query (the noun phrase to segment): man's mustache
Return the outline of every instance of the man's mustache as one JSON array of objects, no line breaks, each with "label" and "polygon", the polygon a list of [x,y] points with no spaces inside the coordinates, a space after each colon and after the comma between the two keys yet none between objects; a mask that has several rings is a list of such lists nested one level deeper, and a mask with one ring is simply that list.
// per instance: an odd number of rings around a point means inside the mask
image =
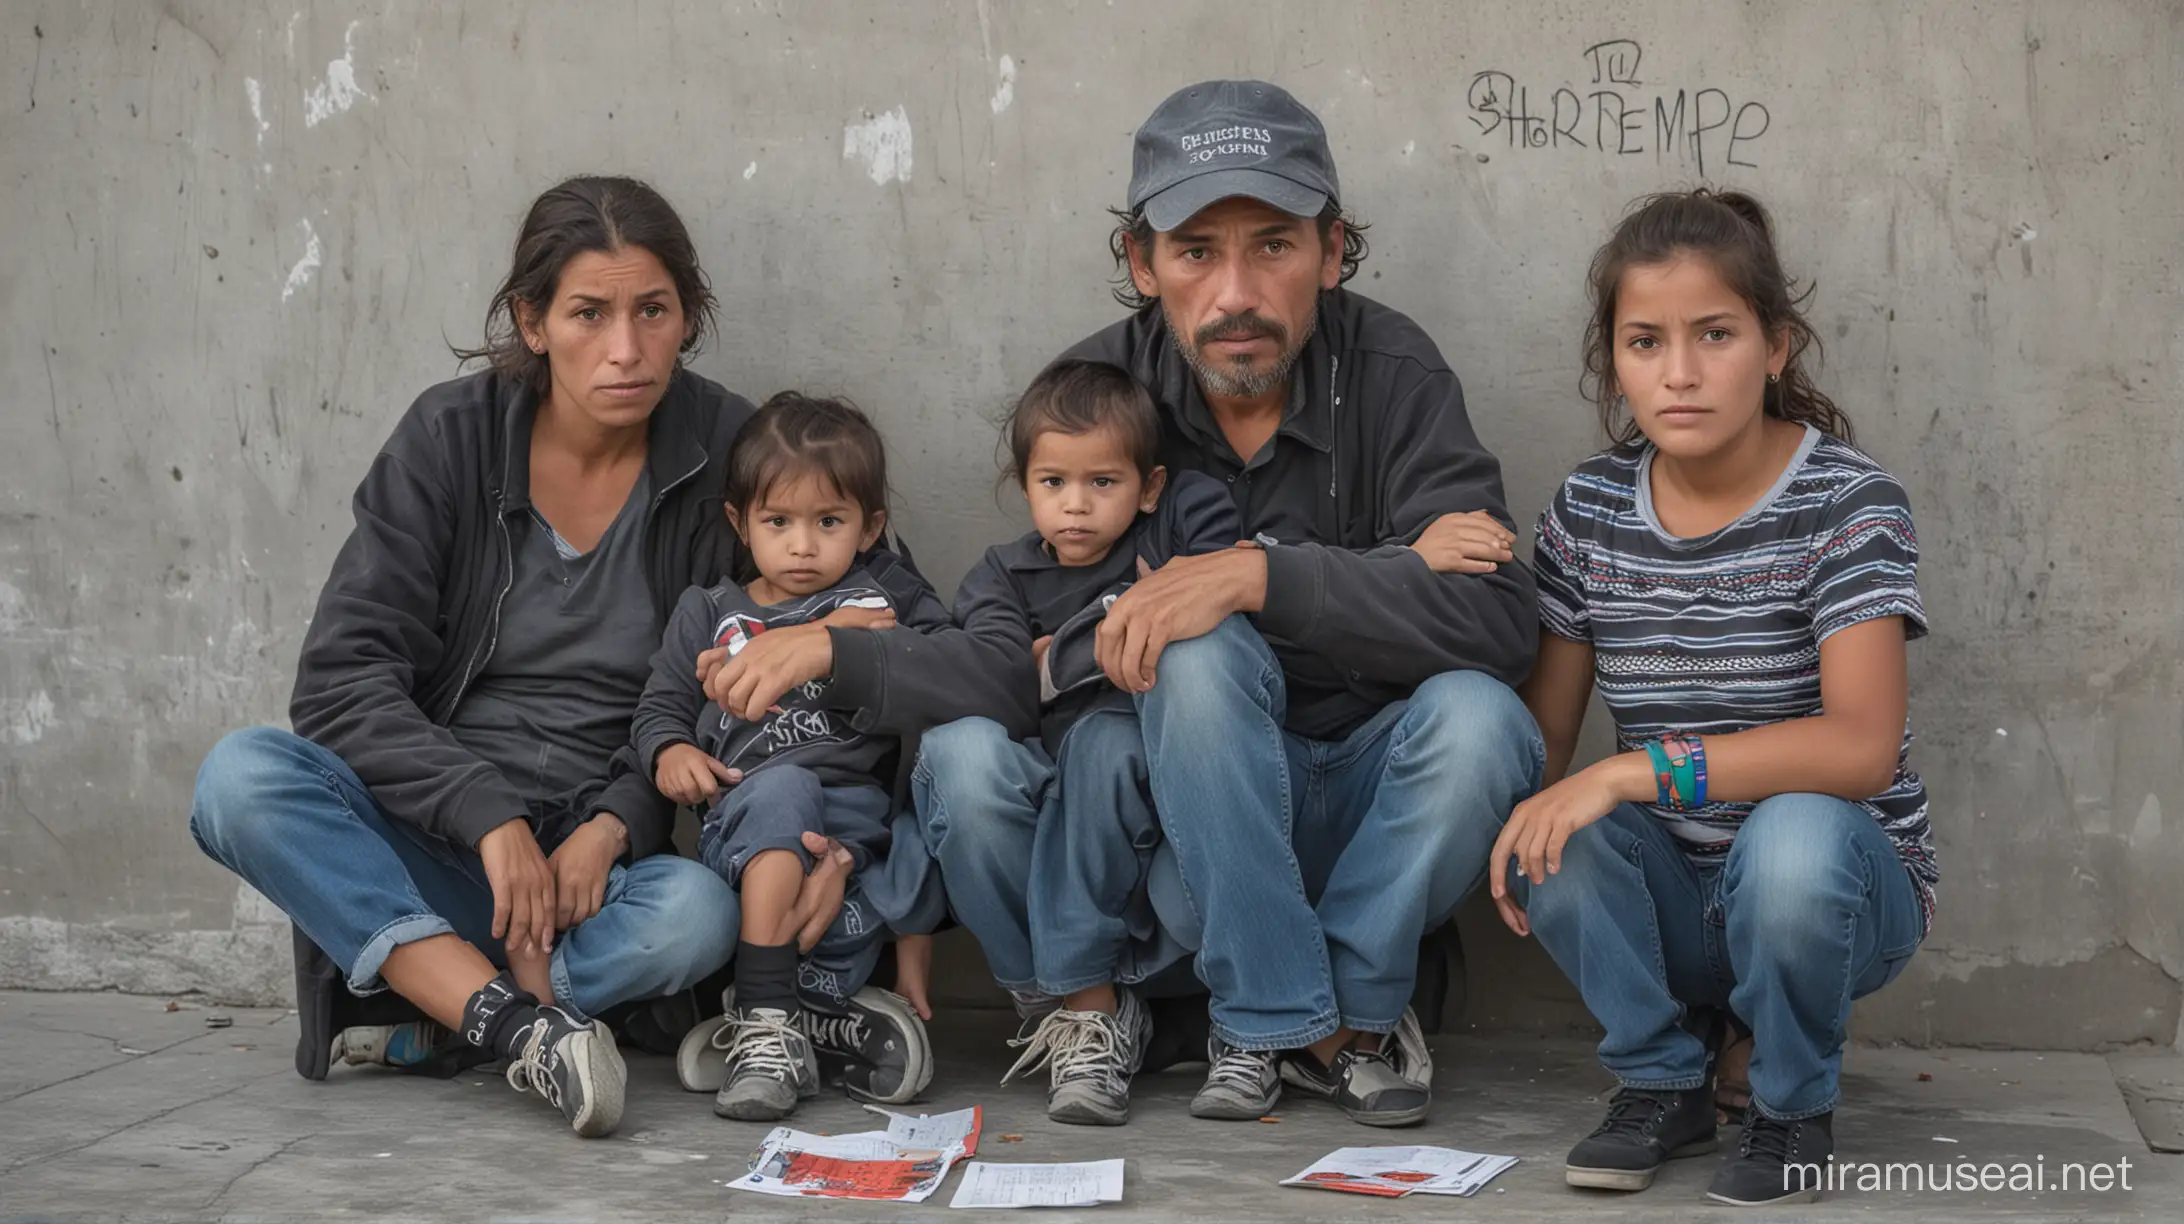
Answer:
[{"label": "man's mustache", "polygon": [[1194,334],[1195,344],[1201,348],[1219,340],[1248,339],[1263,336],[1271,337],[1279,348],[1286,347],[1288,339],[1287,329],[1279,323],[1248,311],[1241,314],[1223,316],[1199,327]]}]

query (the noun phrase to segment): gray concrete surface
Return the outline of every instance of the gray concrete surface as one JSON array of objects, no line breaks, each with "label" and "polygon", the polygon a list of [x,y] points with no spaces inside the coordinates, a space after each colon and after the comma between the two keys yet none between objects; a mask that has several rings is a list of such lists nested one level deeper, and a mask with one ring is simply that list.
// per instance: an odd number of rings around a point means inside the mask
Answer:
[{"label": "gray concrete surface", "polygon": [[[696,367],[755,397],[792,383],[851,394],[876,412],[894,448],[899,522],[944,590],[985,545],[1019,531],[1016,504],[992,497],[991,412],[1059,347],[1111,318],[1104,207],[1122,200],[1131,128],[1167,90],[1210,74],[1259,74],[1285,83],[1327,120],[1350,206],[1374,224],[1360,288],[1415,315],[1461,371],[1481,435],[1504,457],[1511,505],[1527,523],[1597,436],[1576,390],[1583,265],[1627,199],[1700,179],[1756,190],[1775,205],[1789,264],[1815,282],[1827,388],[1913,496],[1935,635],[1913,651],[1913,714],[1944,870],[1936,932],[1901,980],[1860,1010],[1862,1033],[1913,1042],[2082,1048],[2176,1038],[2184,963],[2184,612],[2184,376],[2183,9],[2165,0],[1630,4],[1063,2],[428,5],[417,1],[17,0],[0,15],[0,562],[0,985],[283,995],[278,917],[197,854],[182,825],[194,767],[222,730],[282,718],[294,654],[365,461],[417,390],[454,372],[445,343],[471,341],[526,202],[562,174],[607,170],[649,176],[685,211],[723,300],[723,334]],[[1562,1031],[1583,1018],[1537,951],[1474,922],[1475,1018],[1509,1030]]]},{"label": "gray concrete surface", "polygon": [[[668,1059],[631,1057],[632,1100],[621,1133],[603,1141],[578,1141],[543,1104],[515,1097],[496,1074],[429,1082],[374,1069],[340,1071],[324,1085],[298,1080],[288,1066],[295,1022],[280,1011],[224,1010],[234,1027],[208,1030],[201,1006],[167,1013],[161,1000],[121,996],[0,993],[0,1117],[0,1220],[570,1219],[575,1220],[871,1220],[943,1216],[954,1179],[922,1208],[774,1200],[722,1188],[765,1128],[715,1119],[708,1099],[679,1091]],[[1010,1018],[990,1012],[944,1016],[934,1029],[943,1058],[928,1108],[985,1107],[984,1158],[1009,1162],[1126,1158],[1126,1202],[1080,1215],[1099,1220],[1426,1219],[1669,1221],[1693,1218],[1975,1220],[2173,1220],[2184,1214],[2184,1158],[2148,1152],[2101,1057],[2081,1054],[1861,1048],[1850,1051],[1838,1128],[1841,1159],[1938,1165],[2037,1162],[2057,1180],[2068,1162],[2103,1162],[2130,1183],[2105,1192],[1842,1192],[1813,1207],[1739,1215],[1702,1200],[1713,1157],[1676,1162],[1647,1193],[1629,1197],[1573,1191],[1561,1184],[1561,1155],[1598,1118],[1608,1083],[1581,1042],[1512,1035],[1438,1040],[1437,1113],[1424,1128],[1390,1134],[1356,1126],[1321,1102],[1284,1101],[1273,1124],[1195,1123],[1184,1112],[1199,1072],[1185,1069],[1140,1080],[1127,1129],[1060,1128],[1045,1121],[1042,1084],[999,1086]],[[1456,1146],[1522,1158],[1474,1201],[1365,1201],[1275,1185],[1336,1146],[1409,1142]],[[798,1113],[798,1125],[817,1132],[867,1129],[872,1117],[831,1092]]]}]

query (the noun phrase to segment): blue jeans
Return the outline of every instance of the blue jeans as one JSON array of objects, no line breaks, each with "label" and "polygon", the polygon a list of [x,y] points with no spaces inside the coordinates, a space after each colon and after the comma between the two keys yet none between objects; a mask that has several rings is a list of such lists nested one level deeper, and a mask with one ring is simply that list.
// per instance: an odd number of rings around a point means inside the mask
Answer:
[{"label": "blue jeans", "polygon": [[841,1003],[866,985],[876,967],[889,929],[863,887],[869,880],[886,875],[892,802],[888,792],[876,786],[824,786],[816,773],[787,761],[770,761],[723,794],[704,820],[698,844],[698,859],[740,892],[742,870],[760,853],[778,849],[795,854],[808,875],[815,862],[801,840],[806,831],[832,837],[851,850],[859,864],[848,882],[841,907],[810,953],[799,959],[798,987]]},{"label": "blue jeans", "polygon": [[1103,710],[1087,714],[1067,731],[1052,758],[1038,741],[1016,743],[998,723],[982,718],[962,719],[925,733],[913,777],[913,792],[924,841],[941,868],[951,910],[980,942],[997,981],[1012,992],[1056,996],[1109,982],[1139,983],[1188,958],[1197,946],[1196,920],[1183,899],[1171,852],[1164,850],[1146,786],[1145,755],[1136,717],[1127,711]]},{"label": "blue jeans", "polygon": [[1232,616],[1209,634],[1165,647],[1155,688],[1138,699],[1153,799],[1202,933],[1196,972],[1211,990],[1213,1031],[1234,1046],[1250,1049],[1293,1048],[1327,1037],[1340,1026],[1381,1034],[1395,1029],[1413,994],[1420,936],[1446,921],[1483,877],[1490,847],[1515,803],[1536,788],[1543,761],[1541,736],[1512,689],[1479,672],[1437,674],[1339,741],[1311,741],[1285,731],[1286,683],[1275,656],[1248,620]]},{"label": "blue jeans", "polygon": [[1753,1104],[1766,1116],[1788,1121],[1832,1111],[1839,1100],[1838,1073],[1852,1000],[1877,990],[1897,976],[1923,937],[1923,915],[1912,883],[1892,844],[1869,812],[1843,800],[1816,794],[1783,794],[1756,805],[1720,863],[1700,865],[1655,817],[1626,804],[1568,839],[1558,873],[1536,887],[1512,872],[1514,894],[1541,943],[1576,986],[1606,1035],[1599,1048],[1602,1063],[1627,1086],[1688,1089],[1705,1083],[1708,1050],[1682,1023],[1689,1006],[1728,1006],[1755,1034],[1749,1077]]},{"label": "blue jeans", "polygon": [[[497,965],[506,965],[500,942],[491,935],[493,898],[479,855],[388,817],[339,755],[291,733],[269,727],[231,732],[214,747],[198,773],[190,822],[198,846],[270,899],[347,974],[350,991],[362,995],[386,989],[379,970],[394,947],[450,932],[479,948]],[[725,963],[734,949],[740,918],[736,894],[704,865],[669,855],[611,868],[602,908],[593,918],[557,936],[551,958],[551,980],[557,1003],[588,1016],[621,1002],[665,995],[687,988]]]}]

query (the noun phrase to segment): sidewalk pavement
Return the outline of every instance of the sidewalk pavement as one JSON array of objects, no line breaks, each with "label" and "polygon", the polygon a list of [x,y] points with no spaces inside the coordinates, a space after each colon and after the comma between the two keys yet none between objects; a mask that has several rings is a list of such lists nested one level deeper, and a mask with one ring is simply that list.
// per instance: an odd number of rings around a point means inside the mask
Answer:
[{"label": "sidewalk pavement", "polygon": [[[1499,1036],[1438,1038],[1435,1115],[1423,1128],[1392,1132],[1357,1127],[1324,1102],[1285,1099],[1274,1122],[1198,1123],[1184,1109],[1201,1073],[1194,1067],[1140,1079],[1128,1128],[1063,1128],[1045,1120],[1042,1082],[999,1087],[1013,1016],[958,1011],[935,1023],[941,1070],[924,1108],[986,1107],[982,1159],[1027,1162],[1127,1158],[1126,1202],[1097,1209],[1041,1212],[1041,1220],[1588,1220],[2173,1220],[2184,1218],[2184,1157],[2150,1152],[2116,1083],[2119,1069],[2140,1082],[2179,1082],[2177,1054],[2091,1054],[1858,1048],[1849,1052],[1837,1128],[1840,1159],[1942,1166],[2042,1161],[2051,1181],[2071,1162],[2101,1162],[2129,1178],[2129,1191],[1838,1191],[1814,1206],[1741,1213],[1703,1200],[1716,1157],[1677,1161],[1648,1192],[1631,1197],[1570,1190],[1561,1182],[1562,1155],[1600,1117],[1611,1084],[1581,1040]],[[118,995],[0,993],[0,1220],[369,1220],[854,1221],[946,1217],[954,1179],[924,1206],[781,1200],[723,1189],[766,1127],[716,1120],[708,1099],[679,1091],[670,1060],[630,1053],[631,1098],[621,1130],[608,1140],[580,1141],[542,1101],[516,1095],[491,1071],[435,1082],[375,1069],[338,1069],[326,1084],[304,1082],[290,1069],[296,1022],[287,1014]],[[1369,1200],[1275,1185],[1333,1148],[1417,1143],[1521,1157],[1476,1199]],[[817,1132],[868,1129],[877,1119],[831,1091],[799,1112],[794,1125]]]}]

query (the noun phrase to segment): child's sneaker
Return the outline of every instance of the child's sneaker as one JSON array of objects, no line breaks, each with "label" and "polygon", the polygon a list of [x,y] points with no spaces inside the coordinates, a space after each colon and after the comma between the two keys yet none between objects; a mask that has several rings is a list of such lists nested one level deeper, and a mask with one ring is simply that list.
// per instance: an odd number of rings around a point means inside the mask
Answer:
[{"label": "child's sneaker", "polygon": [[819,1057],[840,1068],[843,1087],[854,1097],[883,1104],[904,1104],[916,1098],[931,1082],[935,1070],[932,1049],[922,1020],[901,996],[869,985],[842,1002],[804,996],[798,1025]]},{"label": "child's sneaker", "polygon": [[725,1051],[724,1079],[716,1095],[714,1111],[718,1116],[747,1121],[776,1121],[790,1114],[801,1100],[816,1096],[820,1082],[810,1042],[801,1030],[797,1016],[778,1008],[731,1009],[710,1039],[710,1044]]},{"label": "child's sneaker", "polygon": [[579,1022],[558,1008],[548,1005],[538,1007],[538,1018],[517,1032],[506,1069],[507,1082],[519,1092],[535,1092],[561,1111],[579,1135],[593,1138],[611,1133],[619,1123],[624,1105],[626,1070],[610,1030],[599,1022]]}]

